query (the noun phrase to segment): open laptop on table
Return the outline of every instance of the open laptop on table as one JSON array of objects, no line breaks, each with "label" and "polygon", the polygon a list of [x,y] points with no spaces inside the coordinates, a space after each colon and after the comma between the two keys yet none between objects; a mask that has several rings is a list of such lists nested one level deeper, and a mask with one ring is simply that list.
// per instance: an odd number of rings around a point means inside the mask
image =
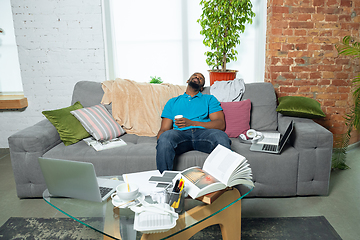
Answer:
[{"label": "open laptop on table", "polygon": [[39,157],[38,161],[40,165],[49,193],[54,196],[68,197],[92,201],[101,202],[107,199],[115,190],[116,186],[120,184],[120,182],[116,180],[97,178],[95,172],[94,167],[92,163],[75,161],[55,159]]},{"label": "open laptop on table", "polygon": [[284,135],[281,136],[279,141],[277,145],[264,144],[252,143],[251,147],[250,148],[251,151],[257,151],[262,152],[279,154],[282,150],[290,136],[293,130],[294,126],[294,122],[292,121],[291,121],[288,126],[284,134]]}]

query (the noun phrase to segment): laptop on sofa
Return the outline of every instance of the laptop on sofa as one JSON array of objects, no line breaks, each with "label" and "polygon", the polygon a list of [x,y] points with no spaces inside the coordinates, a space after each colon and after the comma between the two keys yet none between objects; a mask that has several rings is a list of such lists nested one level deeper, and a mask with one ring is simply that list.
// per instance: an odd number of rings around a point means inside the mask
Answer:
[{"label": "laptop on sofa", "polygon": [[294,127],[294,123],[293,120],[292,120],[287,127],[286,131],[285,131],[284,135],[281,136],[279,141],[276,145],[268,144],[264,144],[252,143],[251,147],[250,148],[251,151],[256,151],[270,153],[280,154],[282,150],[290,136],[292,132]]},{"label": "laptop on sofa", "polygon": [[120,181],[96,177],[95,170],[92,163],[76,161],[47,158],[39,157],[38,160],[49,192],[52,196],[67,197],[92,201],[99,202],[105,201],[115,190],[116,186],[120,184]]}]

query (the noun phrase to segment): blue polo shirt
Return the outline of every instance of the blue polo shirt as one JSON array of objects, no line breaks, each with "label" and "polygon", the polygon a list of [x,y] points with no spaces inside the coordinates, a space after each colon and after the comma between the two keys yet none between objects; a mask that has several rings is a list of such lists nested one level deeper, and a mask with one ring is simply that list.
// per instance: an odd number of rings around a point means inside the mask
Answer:
[{"label": "blue polo shirt", "polygon": [[203,94],[200,92],[193,97],[185,93],[169,100],[166,104],[163,110],[161,117],[166,118],[173,120],[173,128],[179,130],[186,130],[192,128],[204,128],[200,126],[191,126],[182,128],[178,128],[175,124],[174,116],[179,115],[183,115],[183,117],[193,121],[208,122],[210,121],[209,115],[215,112],[221,111],[222,109],[220,103],[213,95]]}]

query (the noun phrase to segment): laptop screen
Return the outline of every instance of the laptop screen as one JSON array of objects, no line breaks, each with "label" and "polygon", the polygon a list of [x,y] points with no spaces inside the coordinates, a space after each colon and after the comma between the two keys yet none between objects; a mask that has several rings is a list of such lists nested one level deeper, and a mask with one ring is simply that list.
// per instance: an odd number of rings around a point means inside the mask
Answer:
[{"label": "laptop screen", "polygon": [[283,136],[281,137],[279,147],[280,145],[280,151],[281,149],[285,144],[291,133],[293,129],[293,119],[288,126]]},{"label": "laptop screen", "polygon": [[[39,163],[48,189],[50,194],[56,196],[68,197],[93,201],[100,202],[103,200],[100,193],[99,184],[93,164],[88,162],[75,161],[58,159],[45,158],[39,157]],[[120,183],[117,181],[104,179],[100,182],[102,187],[109,187],[114,188]]]}]

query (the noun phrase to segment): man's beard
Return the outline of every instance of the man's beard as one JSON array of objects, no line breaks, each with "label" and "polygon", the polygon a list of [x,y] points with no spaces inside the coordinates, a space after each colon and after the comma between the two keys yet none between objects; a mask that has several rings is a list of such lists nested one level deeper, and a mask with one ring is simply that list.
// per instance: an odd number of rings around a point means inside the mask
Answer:
[{"label": "man's beard", "polygon": [[188,85],[194,89],[196,91],[200,91],[201,90],[201,86],[198,84],[190,80],[188,84]]}]

